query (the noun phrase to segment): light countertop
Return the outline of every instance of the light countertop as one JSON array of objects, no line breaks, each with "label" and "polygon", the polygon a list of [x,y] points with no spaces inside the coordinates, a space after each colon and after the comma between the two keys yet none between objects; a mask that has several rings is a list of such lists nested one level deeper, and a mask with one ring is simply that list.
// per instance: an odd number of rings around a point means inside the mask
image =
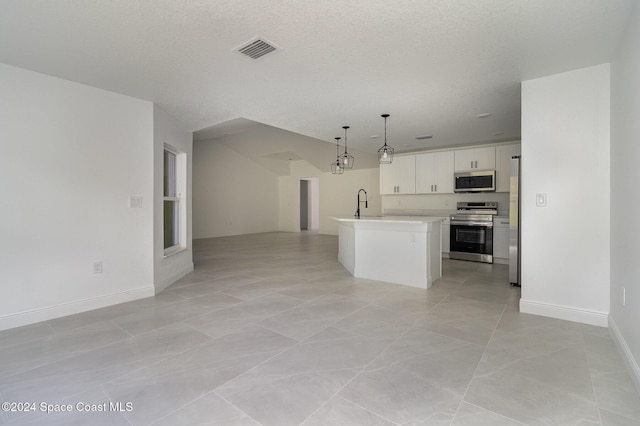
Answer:
[{"label": "light countertop", "polygon": [[363,215],[359,218],[351,216],[330,217],[338,221],[359,222],[369,222],[392,223],[431,223],[445,221],[445,217],[412,216],[411,216],[367,216]]}]

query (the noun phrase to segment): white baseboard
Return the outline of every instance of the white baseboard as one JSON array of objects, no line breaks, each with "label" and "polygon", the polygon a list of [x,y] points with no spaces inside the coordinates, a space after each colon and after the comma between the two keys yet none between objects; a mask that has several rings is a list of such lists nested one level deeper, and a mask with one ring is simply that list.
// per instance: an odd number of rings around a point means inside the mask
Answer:
[{"label": "white baseboard", "polygon": [[640,368],[631,351],[623,335],[622,335],[613,318],[610,315],[609,320],[609,333],[616,344],[621,355],[630,373],[638,394],[640,394]]},{"label": "white baseboard", "polygon": [[81,300],[74,301],[46,307],[0,316],[0,330],[5,330],[65,316],[75,314],[143,298],[151,297],[155,295],[155,289],[152,285],[132,290]]},{"label": "white baseboard", "polygon": [[155,284],[155,294],[158,294],[165,289],[178,280],[190,273],[194,270],[194,265],[192,261],[188,266],[182,269],[176,271],[161,280]]},{"label": "white baseboard", "polygon": [[586,310],[573,307],[549,304],[521,299],[520,302],[520,312],[571,321],[597,326],[604,327],[608,327],[608,313]]}]

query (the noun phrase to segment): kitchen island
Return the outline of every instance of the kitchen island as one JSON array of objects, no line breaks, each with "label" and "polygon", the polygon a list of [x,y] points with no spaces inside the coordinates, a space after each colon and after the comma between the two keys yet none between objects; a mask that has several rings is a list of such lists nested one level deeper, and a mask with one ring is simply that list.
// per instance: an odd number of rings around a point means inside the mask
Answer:
[{"label": "kitchen island", "polygon": [[409,216],[381,216],[379,217],[331,217],[339,222],[339,244],[338,261],[355,277],[383,281],[427,289],[436,280],[442,276],[442,246],[441,231],[443,218],[437,217]]}]

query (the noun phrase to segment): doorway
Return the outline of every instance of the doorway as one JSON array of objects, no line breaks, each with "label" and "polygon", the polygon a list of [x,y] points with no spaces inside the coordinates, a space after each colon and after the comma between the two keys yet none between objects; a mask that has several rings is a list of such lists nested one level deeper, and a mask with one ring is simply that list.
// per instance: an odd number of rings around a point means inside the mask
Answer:
[{"label": "doorway", "polygon": [[319,178],[315,177],[308,178],[301,178],[299,185],[300,202],[299,209],[299,213],[300,231],[318,231],[319,227]]}]

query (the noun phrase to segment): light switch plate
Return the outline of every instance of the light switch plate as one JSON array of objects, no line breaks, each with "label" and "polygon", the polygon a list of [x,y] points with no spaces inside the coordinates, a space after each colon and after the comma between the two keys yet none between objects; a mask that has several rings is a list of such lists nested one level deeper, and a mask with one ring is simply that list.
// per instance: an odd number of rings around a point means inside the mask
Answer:
[{"label": "light switch plate", "polygon": [[546,207],[547,205],[547,194],[545,193],[537,193],[536,196],[536,206],[539,207]]},{"label": "light switch plate", "polygon": [[140,196],[131,196],[129,202],[130,208],[142,208],[142,197]]}]

